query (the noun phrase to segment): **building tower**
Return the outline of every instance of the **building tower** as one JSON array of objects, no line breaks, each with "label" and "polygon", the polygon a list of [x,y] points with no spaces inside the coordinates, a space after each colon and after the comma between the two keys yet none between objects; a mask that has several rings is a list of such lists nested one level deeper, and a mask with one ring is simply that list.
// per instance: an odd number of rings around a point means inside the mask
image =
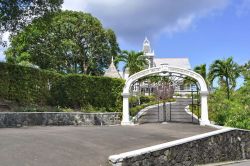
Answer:
[{"label": "building tower", "polygon": [[150,41],[146,38],[148,37],[146,37],[143,43],[143,50],[144,56],[148,59],[149,63],[149,67],[152,68],[150,67],[154,67],[154,58],[155,54],[154,56],[154,51],[151,50],[151,48]]}]

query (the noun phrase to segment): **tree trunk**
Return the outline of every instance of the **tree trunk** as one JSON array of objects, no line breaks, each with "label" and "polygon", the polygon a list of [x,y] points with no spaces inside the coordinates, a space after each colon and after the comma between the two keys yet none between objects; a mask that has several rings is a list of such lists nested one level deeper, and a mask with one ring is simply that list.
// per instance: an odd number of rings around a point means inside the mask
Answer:
[{"label": "tree trunk", "polygon": [[226,86],[227,90],[227,98],[230,99],[230,93],[229,80],[227,76],[226,78],[226,84],[227,88]]},{"label": "tree trunk", "polygon": [[87,63],[83,62],[82,69],[83,74],[87,74],[88,67]]},{"label": "tree trunk", "polygon": [[77,73],[77,63],[74,63],[74,68],[76,75]]}]

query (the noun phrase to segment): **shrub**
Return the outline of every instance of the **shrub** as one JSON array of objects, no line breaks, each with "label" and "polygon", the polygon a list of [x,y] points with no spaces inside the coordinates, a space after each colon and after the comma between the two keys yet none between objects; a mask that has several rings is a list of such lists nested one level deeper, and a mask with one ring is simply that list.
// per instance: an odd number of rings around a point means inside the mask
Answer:
[{"label": "shrub", "polygon": [[250,118],[249,103],[244,101],[248,101],[249,97],[247,94],[250,92],[244,93],[242,93],[242,87],[241,89],[237,91],[232,93],[232,98],[229,100],[225,97],[226,95],[224,91],[220,89],[216,90],[214,93],[209,96],[209,115],[210,119],[217,123],[216,124],[246,129],[250,129]]},{"label": "shrub", "polygon": [[154,100],[147,103],[144,103],[140,105],[138,105],[134,107],[130,108],[130,114],[131,116],[135,116],[139,113],[138,112],[147,107],[153,105],[158,104],[158,102],[160,103],[165,102],[174,102],[175,100],[174,98],[170,98],[163,101],[161,100],[162,101],[158,101],[154,98]]},{"label": "shrub", "polygon": [[129,101],[130,107],[134,107],[138,105],[139,105],[139,97],[137,96],[131,96],[130,98],[129,96]]},{"label": "shrub", "polygon": [[17,102],[19,104],[22,106],[29,106],[31,105],[44,106],[48,105],[53,106],[59,106],[63,108],[68,108],[79,109],[88,105],[90,105],[97,109],[102,108],[102,110],[110,111],[121,111],[122,104],[122,100],[121,93],[124,86],[124,81],[120,79],[116,79],[105,77],[101,77],[89,76],[78,74],[74,74],[64,75],[49,71],[41,70],[34,68],[8,64],[4,63],[0,63],[0,99],[5,99]]},{"label": "shrub", "polygon": [[130,107],[136,107],[136,106],[148,103],[155,101],[156,101],[156,97],[154,96],[148,96],[143,95],[139,96],[131,96],[129,99]]},{"label": "shrub", "polygon": [[156,97],[154,96],[140,96],[140,98],[141,104],[148,103],[154,101],[156,101]]}]

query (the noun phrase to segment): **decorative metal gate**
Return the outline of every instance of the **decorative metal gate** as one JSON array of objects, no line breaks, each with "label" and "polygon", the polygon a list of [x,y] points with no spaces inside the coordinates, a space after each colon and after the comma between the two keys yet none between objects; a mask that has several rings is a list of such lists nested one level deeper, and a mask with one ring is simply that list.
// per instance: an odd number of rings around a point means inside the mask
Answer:
[{"label": "decorative metal gate", "polygon": [[158,109],[158,122],[174,122],[195,123],[199,124],[200,114],[200,96],[199,91],[178,91],[179,96],[175,96],[174,101],[169,101],[164,104],[164,101],[159,100]]}]

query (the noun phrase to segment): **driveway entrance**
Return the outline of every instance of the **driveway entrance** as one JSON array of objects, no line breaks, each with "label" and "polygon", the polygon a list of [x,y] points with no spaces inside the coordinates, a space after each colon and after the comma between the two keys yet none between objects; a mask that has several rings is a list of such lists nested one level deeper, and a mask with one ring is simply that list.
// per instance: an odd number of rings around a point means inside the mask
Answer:
[{"label": "driveway entrance", "polygon": [[95,126],[91,127],[39,127],[0,129],[0,156],[1,166],[9,166],[13,165],[24,166],[70,166],[77,166],[82,165],[93,166],[106,165],[109,155],[117,154],[150,146],[175,140],[212,131],[216,129],[208,127],[191,124],[171,123],[166,124],[149,124],[133,126],[113,126],[99,127]]}]

